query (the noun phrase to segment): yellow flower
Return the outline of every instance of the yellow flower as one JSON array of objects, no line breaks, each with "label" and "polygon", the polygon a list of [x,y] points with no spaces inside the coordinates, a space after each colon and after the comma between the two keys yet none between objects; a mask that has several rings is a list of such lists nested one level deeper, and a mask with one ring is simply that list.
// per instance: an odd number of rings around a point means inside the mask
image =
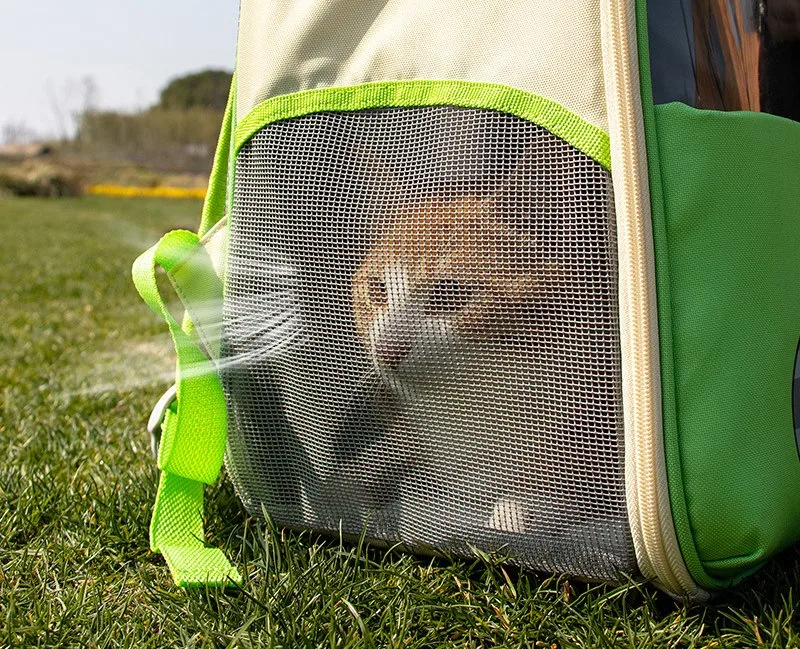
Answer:
[{"label": "yellow flower", "polygon": [[139,187],[102,184],[100,185],[90,185],[85,188],[86,193],[96,195],[123,197],[155,197],[181,199],[185,198],[204,199],[206,192],[206,188],[189,188],[167,187],[162,186],[154,187]]}]

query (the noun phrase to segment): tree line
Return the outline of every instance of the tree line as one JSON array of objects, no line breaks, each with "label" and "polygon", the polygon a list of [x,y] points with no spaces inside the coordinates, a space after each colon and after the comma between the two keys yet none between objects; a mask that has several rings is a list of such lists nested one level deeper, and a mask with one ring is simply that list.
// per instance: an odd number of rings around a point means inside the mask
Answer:
[{"label": "tree line", "polygon": [[98,110],[88,107],[79,115],[74,145],[76,152],[94,157],[138,163],[160,170],[204,173],[209,170],[220,128],[232,77],[230,72],[219,70],[207,70],[173,79],[161,92],[158,104],[134,113]]}]

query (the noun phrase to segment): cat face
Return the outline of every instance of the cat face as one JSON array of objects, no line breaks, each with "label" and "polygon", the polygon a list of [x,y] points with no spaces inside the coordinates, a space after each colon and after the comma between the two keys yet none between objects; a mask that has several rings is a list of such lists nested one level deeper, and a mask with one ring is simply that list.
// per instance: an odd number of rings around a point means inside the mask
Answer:
[{"label": "cat face", "polygon": [[375,241],[354,276],[352,293],[356,330],[377,368],[383,375],[413,381],[442,366],[442,361],[476,353],[499,340],[530,335],[533,309],[541,297],[547,274],[546,264],[537,257],[533,237],[504,217],[499,203],[492,198],[467,195],[455,198],[436,198],[403,207],[387,220],[387,225]]}]

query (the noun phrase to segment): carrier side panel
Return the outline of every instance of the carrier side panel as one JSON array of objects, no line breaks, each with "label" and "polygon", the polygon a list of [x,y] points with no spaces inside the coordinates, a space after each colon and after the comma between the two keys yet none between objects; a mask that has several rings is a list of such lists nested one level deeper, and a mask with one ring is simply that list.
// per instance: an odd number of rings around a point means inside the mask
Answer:
[{"label": "carrier side panel", "polygon": [[705,0],[639,1],[639,31],[658,292],[665,445],[671,504],[683,556],[696,582],[706,588],[723,588],[743,578],[777,551],[800,539],[800,466],[797,444],[796,352],[800,335],[800,153],[800,123],[767,112],[792,115],[789,105],[798,106],[798,80],[780,60],[776,26],[783,19],[778,12],[766,20],[756,2],[718,3]]}]

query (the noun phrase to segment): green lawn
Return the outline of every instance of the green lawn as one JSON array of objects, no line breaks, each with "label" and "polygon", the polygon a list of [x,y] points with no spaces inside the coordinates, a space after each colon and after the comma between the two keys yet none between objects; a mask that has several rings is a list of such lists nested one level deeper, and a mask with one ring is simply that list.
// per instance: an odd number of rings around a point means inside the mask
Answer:
[{"label": "green lawn", "polygon": [[58,200],[0,199],[0,392],[0,439],[6,454],[0,468],[0,646],[195,647],[257,646],[304,647],[800,647],[800,622],[795,611],[800,572],[800,550],[791,550],[710,607],[682,607],[646,584],[632,582],[623,586],[588,586],[568,579],[513,571],[478,558],[473,561],[416,559],[273,530],[246,516],[227,481],[208,491],[207,524],[210,542],[222,547],[246,575],[243,591],[186,593],[173,586],[162,558],[148,551],[147,530],[157,477],[144,427],[152,403],[168,385],[173,361],[166,330],[138,299],[129,277],[132,259],[168,229],[196,226],[200,207],[196,202],[87,198]]}]

